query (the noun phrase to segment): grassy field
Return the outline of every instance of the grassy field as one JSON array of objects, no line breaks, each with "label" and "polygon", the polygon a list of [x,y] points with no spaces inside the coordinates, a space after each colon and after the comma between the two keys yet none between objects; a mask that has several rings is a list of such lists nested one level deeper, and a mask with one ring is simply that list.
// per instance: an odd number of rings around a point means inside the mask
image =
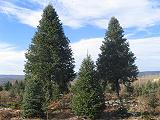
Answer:
[{"label": "grassy field", "polygon": [[[150,120],[160,120],[160,104],[159,102],[154,110],[153,109],[149,104],[153,94],[156,96],[157,100],[160,101],[160,91],[155,91],[157,92],[141,95],[135,95],[135,91],[134,90],[130,97],[126,97],[126,92],[125,88],[121,90],[121,93],[123,104],[127,111],[127,113],[122,116],[120,116],[124,113],[117,113],[119,106],[119,102],[117,96],[112,92],[111,94],[110,92],[106,93],[106,107],[104,111],[99,118],[101,120]],[[51,102],[50,106],[49,104],[49,109],[47,114],[49,119],[58,120],[82,120],[82,118],[78,118],[78,117],[74,115],[69,105],[70,102],[72,97],[72,94],[68,94],[66,95],[61,97],[59,100]],[[10,120],[11,118],[14,120],[22,120],[21,113],[22,112],[20,108],[15,106],[17,104],[11,104],[11,107],[8,108],[4,108],[4,106],[0,106],[0,120]],[[138,77],[138,80],[133,83],[134,88],[135,87],[139,87],[144,86],[150,81],[154,83],[159,81],[160,75],[151,75],[145,76],[147,75]],[[14,103],[14,102],[18,101],[18,98],[12,99],[14,98],[11,99],[10,93],[6,91],[1,91],[0,94],[0,98],[1,104],[5,104],[2,102],[6,102],[6,104]],[[37,118],[36,120],[41,120]]]}]

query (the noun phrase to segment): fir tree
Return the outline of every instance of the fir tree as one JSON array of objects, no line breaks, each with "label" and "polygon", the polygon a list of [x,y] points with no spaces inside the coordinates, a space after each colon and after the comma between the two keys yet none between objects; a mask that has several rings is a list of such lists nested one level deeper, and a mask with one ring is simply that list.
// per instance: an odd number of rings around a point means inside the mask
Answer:
[{"label": "fir tree", "polygon": [[101,50],[101,54],[99,54],[99,57],[97,61],[97,70],[99,77],[100,80],[102,80],[103,86],[106,86],[107,82],[112,84],[112,87],[116,92],[119,97],[120,84],[122,83],[127,86],[128,85],[136,79],[138,72],[137,66],[135,65],[135,61],[136,57],[134,55],[131,51],[129,47],[129,42],[128,44],[127,39],[124,38],[124,32],[118,21],[115,17],[112,17],[109,23],[108,27],[108,31],[106,32],[104,40],[102,45],[100,49]]},{"label": "fir tree", "polygon": [[26,80],[28,79],[32,79],[31,76],[35,76],[35,75],[39,77],[38,79],[42,81],[45,88],[47,101],[51,100],[54,96],[53,89],[52,87],[56,85],[52,85],[54,84],[58,85],[60,92],[62,93],[68,90],[68,84],[74,77],[75,76],[74,71],[74,64],[73,66],[74,61],[72,56],[72,52],[70,47],[68,38],[65,35],[61,24],[58,16],[55,10],[52,5],[49,5],[44,9],[43,13],[42,18],[35,34],[30,45],[27,54],[26,52],[26,57],[27,61],[25,67],[25,76]]},{"label": "fir tree", "polygon": [[0,91],[4,90],[3,89],[3,86],[0,86]]},{"label": "fir tree", "polygon": [[7,92],[8,91],[12,88],[12,83],[8,81],[8,82],[4,84],[4,88]]},{"label": "fir tree", "polygon": [[40,117],[40,118],[44,117],[44,113],[43,106],[44,98],[43,85],[40,80],[39,80],[37,76],[32,76],[32,80],[26,81],[27,85],[26,83],[25,89],[25,93],[23,97],[23,117],[27,118],[31,118]]},{"label": "fir tree", "polygon": [[79,116],[81,116],[93,119],[97,117],[102,111],[105,105],[104,104],[104,97],[102,89],[96,78],[95,71],[95,66],[93,61],[92,61],[90,56],[86,56],[88,57],[83,60],[79,73],[79,77],[76,83],[75,84],[72,89],[73,91],[72,108],[75,113]]}]

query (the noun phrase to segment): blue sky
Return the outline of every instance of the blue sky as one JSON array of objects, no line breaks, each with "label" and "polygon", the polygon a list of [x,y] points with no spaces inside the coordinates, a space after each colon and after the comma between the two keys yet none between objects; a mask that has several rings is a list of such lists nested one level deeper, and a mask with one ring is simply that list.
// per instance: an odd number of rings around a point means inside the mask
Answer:
[{"label": "blue sky", "polygon": [[78,71],[80,65],[82,60],[86,56],[87,50],[91,55],[95,62],[100,52],[99,47],[101,46],[104,36],[105,32],[107,28],[109,19],[114,16],[118,19],[125,32],[125,36],[128,40],[130,44],[131,49],[135,54],[137,58],[136,63],[140,71],[149,71],[160,70],[160,17],[160,2],[157,0],[134,0],[134,2],[127,0],[65,0],[1,0],[0,3],[0,74],[23,74],[24,64],[25,59],[24,54],[26,51],[36,30],[36,26],[38,25],[38,21],[41,19],[41,15],[44,8],[48,3],[52,3],[56,10],[63,25],[66,36],[70,39],[73,52],[76,63],[76,67],[75,70]]}]

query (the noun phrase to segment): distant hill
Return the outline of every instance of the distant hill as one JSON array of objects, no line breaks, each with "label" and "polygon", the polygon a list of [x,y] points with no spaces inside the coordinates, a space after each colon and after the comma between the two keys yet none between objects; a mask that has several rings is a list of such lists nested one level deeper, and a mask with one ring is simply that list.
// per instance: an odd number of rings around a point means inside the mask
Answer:
[{"label": "distant hill", "polygon": [[2,85],[8,81],[12,81],[10,82],[17,80],[24,80],[24,75],[0,75],[0,85]]},{"label": "distant hill", "polygon": [[148,76],[152,76],[157,75],[155,76],[160,76],[160,71],[143,71],[145,72],[140,72],[138,76],[141,77]]},{"label": "distant hill", "polygon": [[[10,82],[17,80],[24,80],[24,75],[0,75],[0,85],[2,85],[8,81],[12,81]],[[160,71],[143,71],[145,72],[140,72],[138,76],[140,77],[144,77],[145,75],[145,77],[150,76],[159,75],[160,77]]]}]

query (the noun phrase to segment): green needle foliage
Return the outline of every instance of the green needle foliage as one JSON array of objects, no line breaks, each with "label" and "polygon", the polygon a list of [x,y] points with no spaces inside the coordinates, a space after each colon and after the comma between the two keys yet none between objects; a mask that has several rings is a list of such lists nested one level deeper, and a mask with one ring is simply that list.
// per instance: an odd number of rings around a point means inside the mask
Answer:
[{"label": "green needle foliage", "polygon": [[24,97],[23,102],[23,117],[27,118],[31,118],[40,117],[40,118],[44,117],[44,112],[43,108],[44,96],[43,87],[41,82],[38,78],[37,80],[37,77],[32,77],[32,82],[31,80],[26,82],[27,83],[25,89],[25,93],[23,97]]},{"label": "green needle foliage", "polygon": [[101,50],[101,54],[99,54],[99,57],[97,61],[97,70],[99,77],[100,80],[102,80],[102,83],[104,87],[106,86],[107,82],[112,84],[113,91],[114,89],[119,97],[120,84],[122,83],[127,86],[136,79],[138,72],[137,66],[135,65],[135,61],[136,57],[134,55],[131,51],[129,47],[129,42],[128,44],[127,39],[124,38],[124,32],[118,21],[115,17],[112,17],[109,23],[108,27],[108,31],[106,31],[105,37],[102,45],[100,49]]},{"label": "green needle foliage", "polygon": [[54,99],[59,95],[57,94],[63,93],[68,91],[68,85],[70,81],[74,78],[75,74],[73,68],[74,70],[74,60],[72,56],[72,52],[69,44],[70,42],[66,36],[65,35],[61,24],[58,16],[55,10],[52,5],[49,4],[43,11],[42,19],[40,20],[39,25],[30,45],[27,53],[26,54],[26,58],[27,60],[25,66],[25,71],[24,69],[25,75],[26,85],[24,98],[23,103],[24,117],[28,117],[43,116],[43,110],[46,109],[49,102]]},{"label": "green needle foliage", "polygon": [[7,91],[9,91],[12,87],[11,81],[10,83],[8,80],[8,82],[4,84],[4,89]]},{"label": "green needle foliage", "polygon": [[102,89],[96,77],[95,72],[95,66],[93,61],[92,61],[90,56],[86,56],[88,57],[83,60],[79,73],[79,77],[72,89],[73,91],[72,107],[73,111],[79,116],[83,116],[84,117],[93,119],[97,117],[102,111],[105,105],[104,104],[104,97]]},{"label": "green needle foliage", "polygon": [[38,76],[38,79],[42,81],[43,85],[44,88],[45,86],[46,97],[47,101],[52,100],[50,99],[54,98],[53,87],[58,85],[58,88],[61,93],[68,91],[68,85],[70,81],[74,78],[75,74],[73,68],[74,70],[74,60],[72,56],[72,52],[69,44],[70,42],[66,36],[65,35],[61,24],[58,16],[55,10],[52,5],[49,4],[44,10],[43,13],[42,18],[38,27],[37,26],[37,31],[33,37],[31,45],[30,45],[27,54],[26,52],[26,57],[27,61],[25,67],[25,71],[26,75],[25,76],[27,80],[32,78],[32,76]]}]

